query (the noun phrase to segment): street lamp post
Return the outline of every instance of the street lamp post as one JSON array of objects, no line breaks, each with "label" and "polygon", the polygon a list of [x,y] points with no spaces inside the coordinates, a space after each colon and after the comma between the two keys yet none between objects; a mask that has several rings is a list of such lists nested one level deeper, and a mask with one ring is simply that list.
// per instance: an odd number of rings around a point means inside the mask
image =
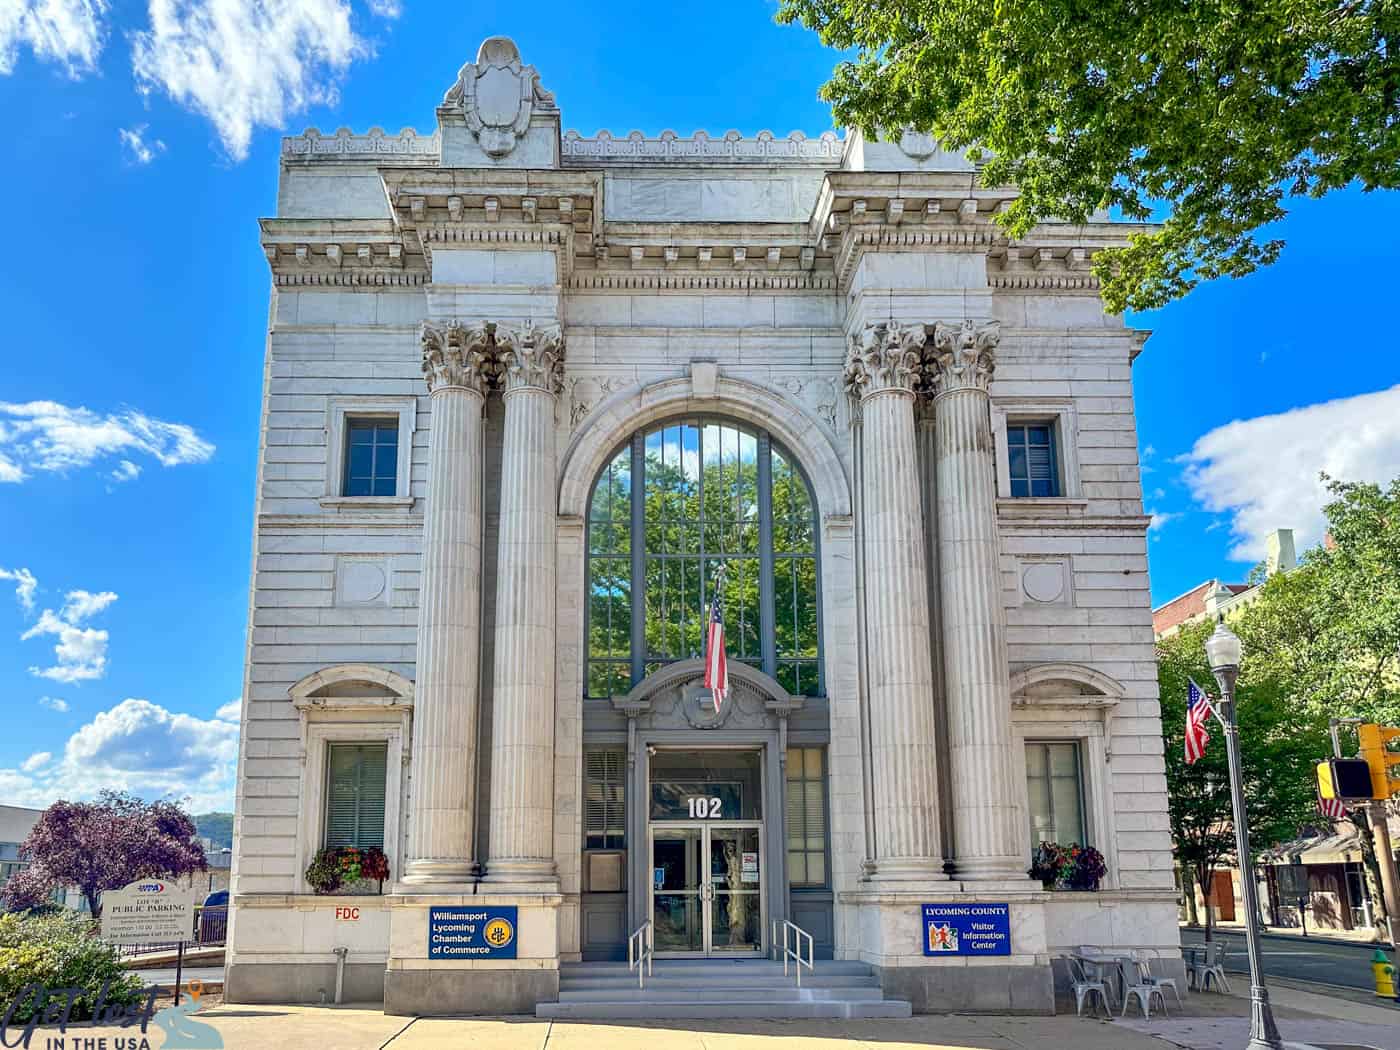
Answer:
[{"label": "street lamp post", "polygon": [[1224,625],[1222,620],[1205,644],[1212,671],[1222,693],[1216,711],[1225,731],[1238,862],[1240,868],[1246,924],[1246,939],[1251,981],[1251,1012],[1250,1035],[1246,1050],[1282,1050],[1283,1044],[1274,1020],[1265,983],[1258,932],[1258,892],[1250,851],[1238,737],[1235,691],[1242,651],[1240,639]]}]

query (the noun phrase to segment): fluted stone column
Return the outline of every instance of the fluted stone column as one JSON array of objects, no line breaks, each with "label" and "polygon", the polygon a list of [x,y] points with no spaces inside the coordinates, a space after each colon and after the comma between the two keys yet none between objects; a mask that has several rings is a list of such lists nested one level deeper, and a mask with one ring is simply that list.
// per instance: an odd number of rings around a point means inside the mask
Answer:
[{"label": "fluted stone column", "polygon": [[868,326],[852,343],[846,361],[846,385],[861,404],[863,457],[862,534],[866,628],[869,725],[874,802],[875,855],[868,864],[872,879],[925,881],[945,878],[940,847],[928,599],[923,542],[914,413],[915,391],[925,334],[922,326],[907,327],[892,323]]},{"label": "fluted stone column", "polygon": [[422,324],[423,369],[431,395],[432,417],[420,581],[413,733],[409,856],[401,881],[409,885],[465,883],[473,876],[474,862],[472,854],[479,682],[480,637],[482,412],[487,378],[492,367],[486,325],[435,324]]},{"label": "fluted stone column", "polygon": [[551,882],[556,878],[553,856],[555,690],[556,515],[554,434],[556,399],[562,387],[563,338],[559,327],[526,325],[497,324],[495,332],[504,391],[505,413],[502,457],[495,638],[489,856],[486,879],[491,882]]},{"label": "fluted stone column", "polygon": [[1026,862],[1021,845],[1011,778],[1010,692],[1005,609],[1002,601],[996,510],[994,449],[988,389],[1000,332],[996,321],[980,325],[967,321],[955,325],[935,324],[929,366],[935,392],[937,519],[943,648],[950,752],[956,876],[965,880],[1025,879]]}]

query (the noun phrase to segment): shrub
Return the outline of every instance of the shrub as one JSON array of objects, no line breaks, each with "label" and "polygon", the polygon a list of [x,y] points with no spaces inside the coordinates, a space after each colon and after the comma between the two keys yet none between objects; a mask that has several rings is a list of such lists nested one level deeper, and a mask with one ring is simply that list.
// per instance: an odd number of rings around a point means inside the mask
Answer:
[{"label": "shrub", "polygon": [[[15,913],[0,916],[0,1005],[0,1009],[8,1009],[27,985],[39,983],[51,990],[81,987],[82,993],[74,1002],[71,1020],[88,1020],[104,984],[108,985],[105,1004],[129,1006],[143,999],[141,979],[122,970],[115,948],[97,938],[93,921],[69,911],[60,914],[23,916]],[[27,1022],[33,1014],[33,998],[28,995],[11,1016],[11,1022]]]}]

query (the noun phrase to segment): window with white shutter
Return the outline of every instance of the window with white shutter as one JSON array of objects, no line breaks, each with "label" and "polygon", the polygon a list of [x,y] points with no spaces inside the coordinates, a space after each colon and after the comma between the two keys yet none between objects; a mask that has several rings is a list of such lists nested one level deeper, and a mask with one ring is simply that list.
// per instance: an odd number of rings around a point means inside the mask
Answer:
[{"label": "window with white shutter", "polygon": [[625,845],[625,782],[626,759],[625,752],[614,750],[590,750],[586,752],[585,765],[584,825],[586,849],[622,849]]},{"label": "window with white shutter", "polygon": [[1055,425],[1051,422],[1009,424],[1007,428],[1008,466],[1012,497],[1056,497],[1062,495],[1055,441]]},{"label": "window with white shutter", "polygon": [[786,823],[789,884],[795,887],[824,887],[828,885],[826,800],[826,781],[824,769],[824,749],[815,747],[788,748],[786,764]]},{"label": "window with white shutter", "polygon": [[327,749],[326,825],[325,846],[329,848],[342,846],[383,847],[385,835],[385,818],[387,743],[331,743]]}]

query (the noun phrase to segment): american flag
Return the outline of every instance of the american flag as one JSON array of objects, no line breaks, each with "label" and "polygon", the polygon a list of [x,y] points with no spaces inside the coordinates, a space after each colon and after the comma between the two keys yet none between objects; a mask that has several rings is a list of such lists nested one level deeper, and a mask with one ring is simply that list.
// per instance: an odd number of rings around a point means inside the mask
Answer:
[{"label": "american flag", "polygon": [[728,684],[721,597],[723,577],[722,571],[716,577],[714,585],[714,596],[712,601],[707,635],[704,686],[712,691],[716,712],[720,709],[727,691]]},{"label": "american flag", "polygon": [[1192,679],[1188,679],[1188,702],[1185,726],[1184,757],[1187,764],[1192,764],[1202,757],[1210,738],[1206,728],[1206,720],[1212,710],[1206,693]]},{"label": "american flag", "polygon": [[1342,801],[1334,799],[1325,799],[1319,795],[1316,802],[1317,808],[1321,815],[1332,820],[1344,819],[1347,815],[1347,808]]}]

